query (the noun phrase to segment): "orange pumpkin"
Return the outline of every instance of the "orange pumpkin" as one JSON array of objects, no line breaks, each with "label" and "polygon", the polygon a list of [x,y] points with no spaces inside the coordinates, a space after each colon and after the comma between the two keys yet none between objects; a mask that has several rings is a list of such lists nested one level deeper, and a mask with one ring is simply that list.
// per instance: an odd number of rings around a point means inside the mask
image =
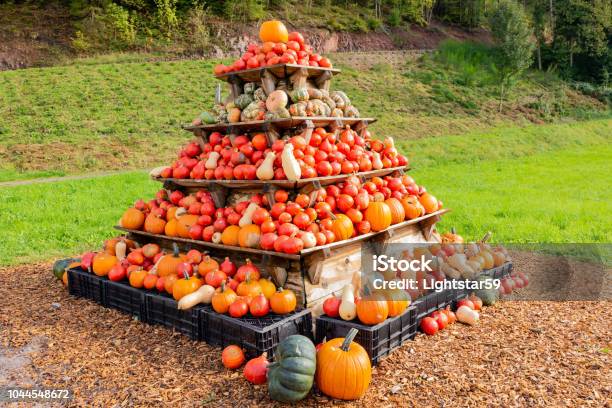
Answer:
[{"label": "orange pumpkin", "polygon": [[245,355],[243,351],[239,346],[235,345],[230,345],[225,348],[222,352],[222,362],[224,366],[229,369],[236,369],[242,366],[246,360]]},{"label": "orange pumpkin", "polygon": [[323,343],[316,356],[316,364],[315,379],[318,390],[333,398],[344,400],[353,400],[361,398],[367,392],[372,376],[370,359],[364,348],[353,340],[359,331],[353,327],[345,338],[336,338]]},{"label": "orange pumpkin", "polygon": [[297,300],[294,292],[287,289],[283,289],[282,287],[270,297],[270,306],[273,312],[277,314],[287,314],[293,312],[295,309],[297,304]]},{"label": "orange pumpkin", "polygon": [[354,232],[354,228],[353,223],[349,217],[343,214],[337,214],[332,216],[333,219],[330,230],[334,233],[335,239],[337,241],[345,240],[351,238]]},{"label": "orange pumpkin", "polygon": [[[253,224],[248,224],[241,228],[238,233],[238,242],[241,247],[252,248],[259,248],[260,239],[261,233],[260,226]],[[223,235],[222,238],[223,241]]]},{"label": "orange pumpkin", "polygon": [[112,255],[116,255],[116,245],[119,241],[119,238],[113,238],[106,240],[104,243],[104,251],[109,254]]},{"label": "orange pumpkin", "polygon": [[227,312],[231,304],[237,299],[237,295],[233,290],[226,286],[224,281],[219,289],[218,287],[216,292],[213,296],[211,301],[213,309],[218,313],[223,314]]},{"label": "orange pumpkin", "polygon": [[164,281],[164,289],[167,293],[171,295],[173,294],[173,290],[174,284],[178,281],[178,277],[177,274],[171,274],[159,279]]},{"label": "orange pumpkin", "polygon": [[392,217],[391,210],[387,204],[383,202],[371,202],[365,212],[365,219],[370,223],[372,231],[381,231],[386,229],[391,225]]},{"label": "orange pumpkin", "polygon": [[129,278],[129,282],[132,287],[138,288],[142,288],[144,285],[144,281],[148,273],[149,272],[143,269],[139,269],[131,272],[130,271]]},{"label": "orange pumpkin", "polygon": [[95,255],[93,259],[92,269],[94,273],[98,276],[107,276],[109,272],[112,268],[114,266],[118,263],[118,259],[116,256],[109,254],[105,252],[100,252]]},{"label": "orange pumpkin", "polygon": [[176,213],[179,208],[182,208],[180,207],[172,206],[168,208],[166,212],[166,220],[169,221],[176,218]]},{"label": "orange pumpkin", "polygon": [[396,198],[390,198],[384,201],[389,207],[391,211],[391,223],[396,224],[404,221],[405,217],[405,211],[403,207],[401,201]]},{"label": "orange pumpkin", "polygon": [[262,290],[262,294],[268,299],[270,299],[272,295],[276,292],[276,287],[274,283],[268,278],[262,278],[258,280],[258,282]]},{"label": "orange pumpkin", "polygon": [[270,20],[262,23],[259,34],[260,39],[264,42],[277,42],[286,43],[288,40],[288,32],[286,27],[281,21],[275,20]]},{"label": "orange pumpkin", "polygon": [[171,218],[166,224],[164,230],[165,235],[172,237],[174,237],[178,236],[178,222],[175,218]]},{"label": "orange pumpkin", "polygon": [[168,275],[177,274],[177,269],[179,264],[185,261],[185,256],[179,253],[179,249],[177,244],[173,242],[173,253],[164,255],[159,261],[157,265],[157,275],[161,277],[168,276]]},{"label": "orange pumpkin", "polygon": [[357,304],[357,318],[363,323],[367,325],[376,325],[386,320],[388,316],[388,308],[387,301],[383,295],[379,293],[375,293],[369,295],[362,299]]},{"label": "orange pumpkin", "polygon": [[236,292],[238,296],[250,297],[254,297],[259,295],[263,293],[260,285],[257,280],[251,280],[250,275],[251,274],[247,274],[247,279],[239,284],[237,288]]},{"label": "orange pumpkin", "polygon": [[405,217],[408,219],[414,219],[420,217],[425,214],[425,210],[421,204],[415,196],[409,196],[401,200],[401,203],[404,209],[405,213]]},{"label": "orange pumpkin", "polygon": [[177,220],[177,233],[179,237],[186,238],[190,238],[189,229],[197,223],[199,217],[195,215],[190,214],[186,214],[181,216]]},{"label": "orange pumpkin", "polygon": [[124,228],[137,230],[141,229],[144,223],[145,219],[144,214],[139,210],[135,208],[128,208],[121,217],[120,224]]},{"label": "orange pumpkin", "polygon": [[166,221],[162,218],[151,213],[146,217],[144,224],[144,231],[154,234],[164,234],[166,225]]},{"label": "orange pumpkin", "polygon": [[393,317],[397,316],[401,314],[406,310],[410,303],[410,299],[408,294],[404,290],[398,289],[387,289],[383,294],[386,300],[388,308],[388,316]]},{"label": "orange pumpkin", "polygon": [[182,279],[178,279],[174,284],[172,294],[174,299],[178,301],[183,297],[198,290],[201,287],[202,283],[200,279],[194,277],[190,277],[187,273],[184,273],[184,277]]},{"label": "orange pumpkin", "polygon": [[423,206],[426,212],[427,213],[431,213],[437,211],[439,206],[438,204],[438,200],[432,195],[426,192],[419,197],[419,201]]},{"label": "orange pumpkin", "polygon": [[222,232],[221,237],[221,241],[224,245],[237,246],[239,245],[239,238],[238,236],[240,231],[240,227],[236,225],[230,225]]},{"label": "orange pumpkin", "polygon": [[217,261],[209,256],[210,255],[205,255],[200,263],[199,262],[198,269],[198,274],[203,277],[206,276],[207,273],[216,271],[219,269],[219,265]]}]

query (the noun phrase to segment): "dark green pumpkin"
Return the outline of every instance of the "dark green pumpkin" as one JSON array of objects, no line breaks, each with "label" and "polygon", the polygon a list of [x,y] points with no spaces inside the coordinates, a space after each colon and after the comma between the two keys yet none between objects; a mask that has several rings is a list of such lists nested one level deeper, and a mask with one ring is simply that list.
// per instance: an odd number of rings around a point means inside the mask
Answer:
[{"label": "dark green pumpkin", "polygon": [[63,273],[64,273],[66,269],[71,263],[76,262],[80,262],[80,258],[68,258],[64,259],[58,260],[53,264],[52,270],[53,274],[58,280],[62,280]]},{"label": "dark green pumpkin", "polygon": [[279,345],[275,354],[275,362],[270,364],[267,376],[269,394],[272,399],[283,402],[294,402],[299,401],[306,397],[312,387],[316,366],[316,350],[314,345],[311,340],[304,336],[300,335],[292,335],[283,340]]}]

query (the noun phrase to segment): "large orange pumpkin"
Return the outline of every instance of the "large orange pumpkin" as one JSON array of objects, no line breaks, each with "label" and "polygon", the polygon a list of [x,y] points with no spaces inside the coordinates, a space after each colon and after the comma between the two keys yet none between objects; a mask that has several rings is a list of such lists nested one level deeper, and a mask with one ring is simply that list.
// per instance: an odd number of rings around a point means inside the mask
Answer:
[{"label": "large orange pumpkin", "polygon": [[98,276],[107,276],[112,267],[118,263],[118,259],[116,256],[109,254],[105,252],[100,252],[95,255],[93,259],[92,268],[93,272]]},{"label": "large orange pumpkin", "polygon": [[177,220],[177,233],[179,237],[186,238],[190,238],[189,229],[197,223],[199,217],[195,215],[190,214],[186,214],[181,216]]},{"label": "large orange pumpkin", "polygon": [[221,237],[221,241],[224,245],[237,246],[239,245],[239,237],[240,227],[236,225],[230,225],[223,231]]},{"label": "large orange pumpkin", "polygon": [[164,234],[166,225],[166,221],[162,218],[151,213],[145,218],[144,229],[145,231],[154,234]]},{"label": "large orange pumpkin", "polygon": [[259,34],[260,38],[263,42],[279,42],[286,43],[288,40],[288,33],[287,29],[284,24],[280,21],[276,20],[270,20],[262,23]]},{"label": "large orange pumpkin", "polygon": [[391,210],[387,204],[383,202],[371,202],[365,212],[365,219],[370,223],[372,231],[380,231],[384,230],[390,226],[392,219]]},{"label": "large orange pumpkin", "polygon": [[392,224],[396,224],[404,221],[405,217],[405,212],[401,202],[396,198],[390,198],[384,201],[389,207],[391,211]]},{"label": "large orange pumpkin", "polygon": [[255,224],[249,224],[240,228],[238,235],[238,242],[241,247],[254,248],[259,248],[260,244],[261,231],[259,226]]},{"label": "large orange pumpkin", "polygon": [[343,214],[338,214],[334,215],[335,219],[333,219],[332,224],[330,229],[334,234],[336,241],[346,240],[352,237],[354,232],[354,227],[352,222],[350,218]]},{"label": "large orange pumpkin", "polygon": [[179,253],[179,249],[176,243],[173,243],[173,253],[165,255],[160,259],[157,265],[157,275],[161,277],[177,274],[177,269],[179,264],[185,261],[185,256]]},{"label": "large orange pumpkin", "polygon": [[431,213],[437,211],[439,207],[438,200],[432,195],[426,192],[427,193],[422,194],[419,198],[420,203],[422,204],[426,212],[427,213]]},{"label": "large orange pumpkin", "polygon": [[358,329],[352,328],[345,338],[335,338],[324,343],[317,353],[315,379],[318,389],[330,397],[345,400],[353,400],[361,398],[366,393],[372,377],[370,359],[364,348],[353,340],[357,333]]},{"label": "large orange pumpkin", "polygon": [[120,224],[124,228],[137,230],[141,229],[145,221],[145,217],[143,213],[139,210],[135,208],[128,208],[121,217]]},{"label": "large orange pumpkin", "polygon": [[373,293],[360,300],[357,304],[357,316],[361,322],[367,325],[376,325],[386,320],[388,316],[388,308],[387,301],[383,295],[379,293]]},{"label": "large orange pumpkin", "polygon": [[401,314],[406,310],[410,303],[410,299],[408,294],[404,290],[398,289],[387,289],[384,293],[388,308],[388,313],[389,317],[393,317],[397,316]]}]

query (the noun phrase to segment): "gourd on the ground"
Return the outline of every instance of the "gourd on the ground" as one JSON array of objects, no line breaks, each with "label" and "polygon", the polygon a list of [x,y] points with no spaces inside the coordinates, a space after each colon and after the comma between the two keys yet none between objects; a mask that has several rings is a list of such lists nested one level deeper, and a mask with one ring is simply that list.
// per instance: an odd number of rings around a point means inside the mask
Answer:
[{"label": "gourd on the ground", "polygon": [[296,402],[301,400],[307,396],[313,384],[316,367],[316,350],[314,344],[307,337],[300,335],[291,335],[283,340],[278,346],[275,357],[275,362],[269,365],[267,377],[268,385],[268,391],[272,399],[283,402]]}]

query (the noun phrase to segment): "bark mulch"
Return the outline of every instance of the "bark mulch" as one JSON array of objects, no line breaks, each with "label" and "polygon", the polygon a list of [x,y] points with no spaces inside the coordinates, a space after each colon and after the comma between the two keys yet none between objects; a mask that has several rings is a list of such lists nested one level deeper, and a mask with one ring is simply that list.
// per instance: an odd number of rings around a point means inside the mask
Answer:
[{"label": "bark mulch", "polygon": [[[0,385],[74,389],[75,397],[70,406],[157,406],[161,405],[230,407],[272,405],[264,386],[251,386],[242,376],[241,371],[232,372],[224,369],[220,360],[220,349],[196,342],[164,328],[143,324],[119,312],[104,308],[87,300],[72,298],[50,272],[50,263],[0,269]],[[463,406],[470,407],[493,406],[577,406],[610,407],[612,396],[612,374],[610,368],[612,333],[608,319],[612,310],[609,302],[548,302],[506,301],[485,309],[477,327],[468,327],[457,324],[433,337],[421,335],[394,352],[373,370],[373,380],[366,396],[361,400],[347,403],[331,400],[322,395],[312,394],[302,403],[308,406]]]}]

